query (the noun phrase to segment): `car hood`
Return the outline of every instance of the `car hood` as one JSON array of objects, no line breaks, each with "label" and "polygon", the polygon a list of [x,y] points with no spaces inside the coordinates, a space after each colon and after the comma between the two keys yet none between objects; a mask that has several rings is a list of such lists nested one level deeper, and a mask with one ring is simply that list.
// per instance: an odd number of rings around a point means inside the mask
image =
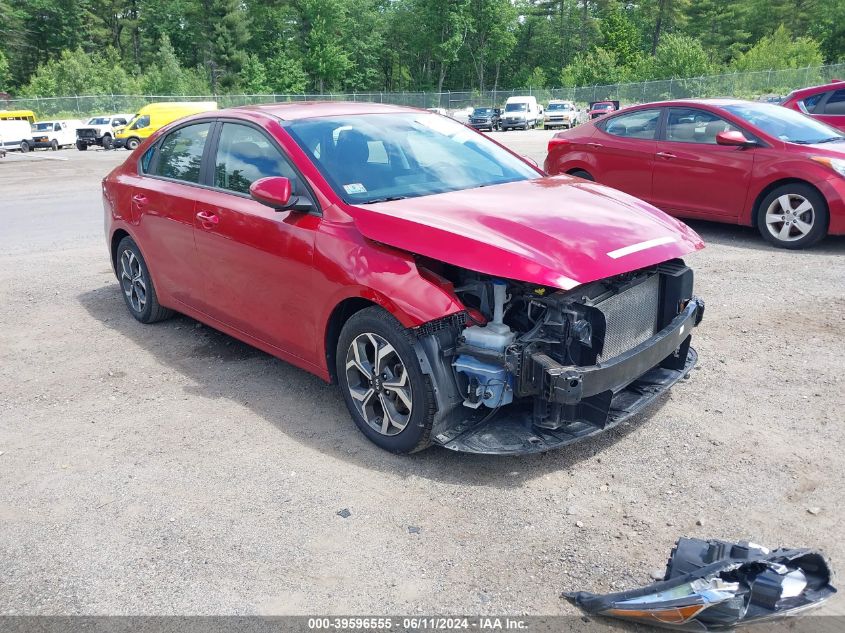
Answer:
[{"label": "car hood", "polygon": [[347,208],[363,236],[387,245],[477,272],[568,290],[582,284],[656,264],[703,248],[703,242],[693,230],[648,204],[621,192],[584,180],[567,176],[558,176]]}]

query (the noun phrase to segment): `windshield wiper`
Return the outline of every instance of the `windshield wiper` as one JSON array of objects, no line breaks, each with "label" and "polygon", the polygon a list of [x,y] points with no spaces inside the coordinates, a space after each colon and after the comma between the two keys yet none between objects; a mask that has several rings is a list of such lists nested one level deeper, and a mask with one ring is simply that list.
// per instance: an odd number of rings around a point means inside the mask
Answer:
[{"label": "windshield wiper", "polygon": [[400,200],[408,198],[408,196],[402,195],[398,195],[396,196],[391,196],[378,198],[358,203],[363,205],[376,203],[393,201]]}]

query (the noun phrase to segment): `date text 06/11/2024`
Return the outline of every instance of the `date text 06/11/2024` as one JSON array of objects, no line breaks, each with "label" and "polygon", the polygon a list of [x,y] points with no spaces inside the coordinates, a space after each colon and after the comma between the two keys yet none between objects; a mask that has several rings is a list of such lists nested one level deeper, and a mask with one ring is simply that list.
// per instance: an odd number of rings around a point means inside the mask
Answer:
[{"label": "date text 06/11/2024", "polygon": [[316,617],[308,619],[308,629],[315,630],[376,631],[381,630],[390,630],[395,626],[401,625],[400,630],[406,631],[445,630],[527,630],[528,623],[517,618],[501,617],[429,617],[419,616],[398,618],[384,617]]}]

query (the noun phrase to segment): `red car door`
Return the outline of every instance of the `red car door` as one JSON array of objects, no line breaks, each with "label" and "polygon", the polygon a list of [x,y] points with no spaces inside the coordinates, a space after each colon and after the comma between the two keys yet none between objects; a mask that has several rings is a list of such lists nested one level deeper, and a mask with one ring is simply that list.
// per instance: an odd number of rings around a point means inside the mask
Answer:
[{"label": "red car door", "polygon": [[213,122],[202,122],[181,127],[168,134],[155,150],[151,148],[142,158],[141,165],[144,176],[135,180],[132,190],[132,215],[139,232],[153,237],[142,240],[145,246],[144,256],[155,273],[155,283],[159,291],[186,305],[197,308],[201,300],[202,277],[198,268],[194,237],[195,196],[202,190],[199,186],[202,161]]},{"label": "red car door", "polygon": [[670,108],[667,114],[664,136],[658,143],[652,183],[653,203],[664,211],[684,217],[706,217],[737,218],[743,211],[753,168],[754,149],[718,145],[715,138],[719,132],[738,129],[715,114],[699,108]]},{"label": "red car door", "polygon": [[599,132],[586,141],[586,148],[596,159],[597,173],[593,174],[597,181],[604,184],[648,201],[652,199],[652,173],[657,145],[656,137],[662,108],[653,108],[631,112],[610,117],[597,124]]},{"label": "red car door", "polygon": [[313,362],[317,337],[313,297],[313,262],[315,233],[321,221],[316,215],[295,211],[277,211],[256,201],[249,196],[249,185],[256,180],[270,176],[284,176],[290,179],[295,193],[302,193],[304,184],[281,151],[261,130],[246,124],[222,122],[212,166],[213,189],[201,190],[196,196],[195,221],[197,250],[204,281],[204,311],[221,322],[292,355]]}]

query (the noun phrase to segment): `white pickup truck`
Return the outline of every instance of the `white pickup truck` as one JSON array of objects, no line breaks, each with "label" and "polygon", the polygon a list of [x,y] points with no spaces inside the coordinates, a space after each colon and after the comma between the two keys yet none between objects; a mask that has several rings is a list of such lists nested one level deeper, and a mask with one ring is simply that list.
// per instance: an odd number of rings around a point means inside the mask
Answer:
[{"label": "white pickup truck", "polygon": [[55,151],[63,147],[74,146],[76,139],[76,131],[80,124],[79,120],[50,120],[48,121],[39,121],[32,124],[31,133],[30,148],[34,149],[41,148],[48,148]]},{"label": "white pickup truck", "polygon": [[124,126],[133,118],[134,114],[113,114],[109,115],[101,115],[90,118],[87,123],[78,128],[76,136],[76,148],[81,151],[87,150],[89,146],[96,145],[100,146],[107,150],[112,148],[114,135],[116,130]]}]

